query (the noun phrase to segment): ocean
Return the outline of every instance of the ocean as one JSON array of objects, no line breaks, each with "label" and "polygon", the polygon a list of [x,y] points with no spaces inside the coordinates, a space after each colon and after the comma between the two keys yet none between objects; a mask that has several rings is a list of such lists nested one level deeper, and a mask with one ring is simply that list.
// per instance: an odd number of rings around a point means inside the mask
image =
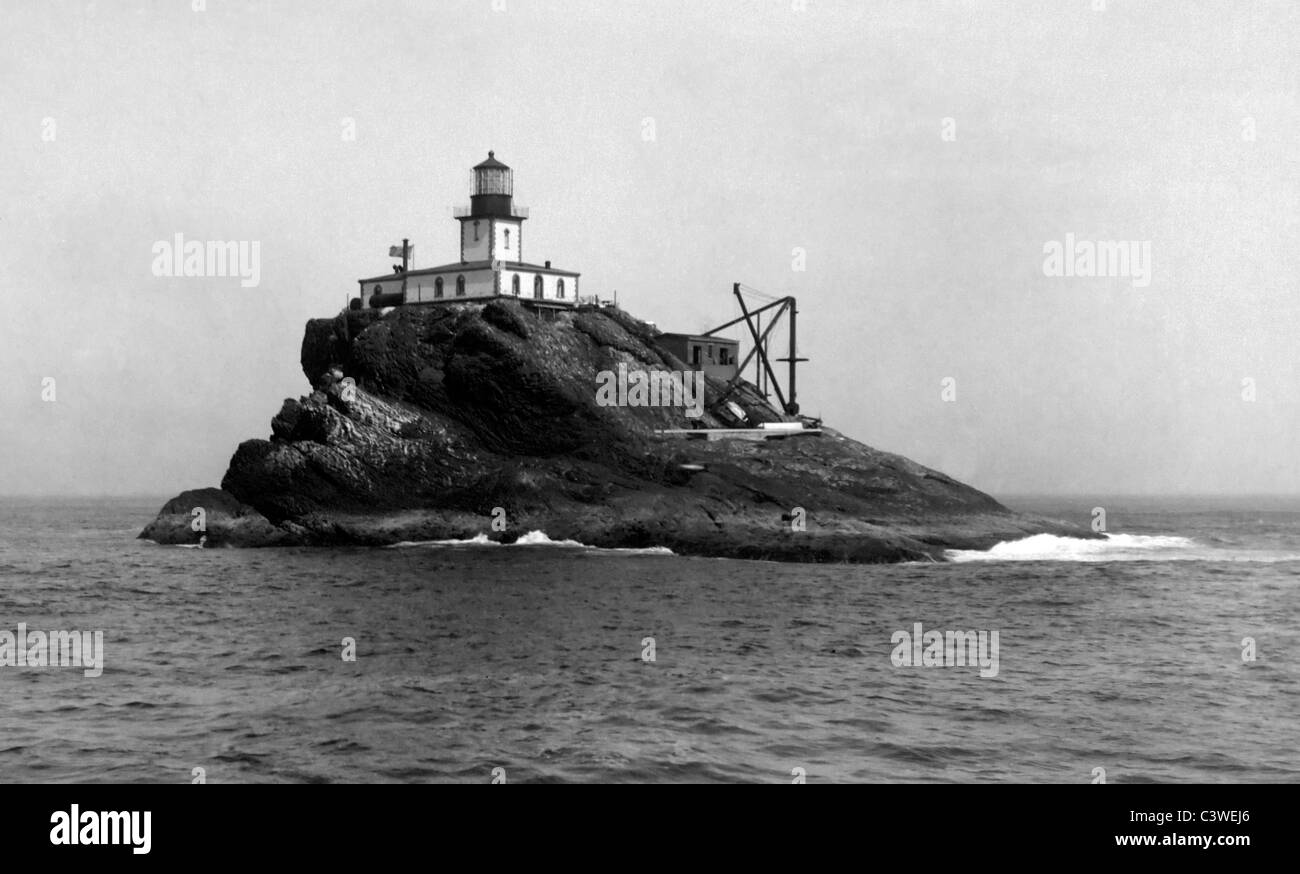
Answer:
[{"label": "ocean", "polygon": [[[534,535],[522,544],[412,544],[380,549],[201,549],[160,546],[133,538],[165,501],[159,499],[7,499],[0,503],[0,633],[102,630],[102,674],[72,666],[0,665],[0,780],[7,782],[895,782],[1294,782],[1300,772],[1300,499],[1006,498],[1012,508],[1090,524],[1093,506],[1107,509],[1107,542],[1039,537],[938,563],[883,566],[782,564],[591,549]],[[894,664],[919,652],[904,642],[918,631],[975,632],[997,653],[996,674],[936,651],[936,664]],[[355,660],[344,659],[345,637],[355,642]]]}]

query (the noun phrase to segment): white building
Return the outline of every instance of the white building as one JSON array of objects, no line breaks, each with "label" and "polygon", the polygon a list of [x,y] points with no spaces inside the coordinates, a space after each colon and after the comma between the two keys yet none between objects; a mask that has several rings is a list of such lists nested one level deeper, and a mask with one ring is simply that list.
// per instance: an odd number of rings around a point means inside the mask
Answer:
[{"label": "white building", "polygon": [[452,303],[501,297],[516,297],[536,305],[551,307],[573,306],[577,303],[579,273],[551,268],[549,260],[543,265],[530,264],[522,260],[522,226],[528,211],[514,206],[512,170],[489,153],[488,159],[474,167],[474,190],[469,208],[456,208],[455,215],[460,224],[460,261],[441,266],[397,272],[360,280],[361,298],[372,306],[391,306],[403,304]]}]

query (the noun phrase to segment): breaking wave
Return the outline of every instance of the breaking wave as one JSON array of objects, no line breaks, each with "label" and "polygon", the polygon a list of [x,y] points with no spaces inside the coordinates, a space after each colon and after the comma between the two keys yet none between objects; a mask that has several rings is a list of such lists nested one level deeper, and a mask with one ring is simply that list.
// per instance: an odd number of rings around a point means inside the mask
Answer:
[{"label": "breaking wave", "polygon": [[945,557],[955,562],[990,561],[1061,561],[1084,562],[1138,561],[1244,561],[1271,562],[1300,560],[1300,553],[1238,549],[1205,546],[1188,537],[1164,535],[1106,534],[1104,540],[1084,539],[1041,534],[1014,541],[1004,541],[987,550],[946,550]]},{"label": "breaking wave", "polygon": [[514,543],[506,544],[489,539],[485,533],[480,533],[469,539],[460,539],[421,541],[405,541],[389,545],[388,548],[435,547],[541,547],[557,547],[586,550],[595,553],[639,554],[648,555],[674,555],[671,549],[664,547],[630,548],[604,548],[587,545],[575,540],[553,540],[545,532],[534,530],[520,536]]}]

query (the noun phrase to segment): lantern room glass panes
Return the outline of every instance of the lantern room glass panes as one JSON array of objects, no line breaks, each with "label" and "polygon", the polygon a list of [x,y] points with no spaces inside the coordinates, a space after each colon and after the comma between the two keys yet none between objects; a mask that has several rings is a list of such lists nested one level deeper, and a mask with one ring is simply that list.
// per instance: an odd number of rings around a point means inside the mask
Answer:
[{"label": "lantern room glass panes", "polygon": [[512,195],[512,171],[507,168],[484,168],[475,171],[475,195]]}]

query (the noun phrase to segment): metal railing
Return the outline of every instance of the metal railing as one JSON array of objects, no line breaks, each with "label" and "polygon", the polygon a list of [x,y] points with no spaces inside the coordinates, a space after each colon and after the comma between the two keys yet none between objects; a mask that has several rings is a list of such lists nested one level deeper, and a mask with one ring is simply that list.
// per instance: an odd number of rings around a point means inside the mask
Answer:
[{"label": "metal railing", "polygon": [[[467,218],[472,216],[472,207],[468,206],[458,206],[453,208],[452,213],[454,218]],[[529,217],[529,207],[511,206],[511,216],[525,219]]]}]

